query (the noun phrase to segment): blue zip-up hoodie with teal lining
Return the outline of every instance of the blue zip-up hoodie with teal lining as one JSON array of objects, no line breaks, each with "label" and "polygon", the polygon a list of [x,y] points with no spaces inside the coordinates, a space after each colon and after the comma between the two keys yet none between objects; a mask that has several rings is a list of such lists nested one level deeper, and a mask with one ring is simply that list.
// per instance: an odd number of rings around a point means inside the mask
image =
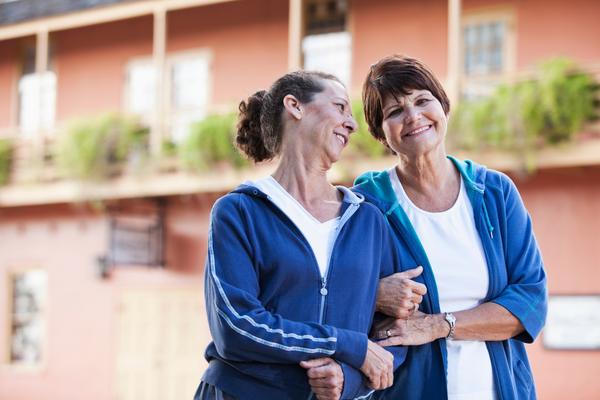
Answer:
[{"label": "blue zip-up hoodie with teal lining", "polygon": [[[500,400],[536,399],[534,383],[524,344],[533,342],[544,326],[547,309],[546,277],[541,254],[533,233],[531,220],[513,182],[504,174],[488,169],[469,160],[461,161],[449,156],[462,175],[474,212],[475,224],[481,238],[489,270],[489,289],[485,300],[501,304],[520,320],[526,331],[509,340],[486,342],[493,369],[497,392]],[[405,212],[399,205],[389,179],[388,170],[380,172],[368,172],[358,177],[352,190],[365,196],[366,200],[375,205],[386,215],[395,235],[397,245],[404,268],[423,266],[425,271],[416,280],[426,285],[428,291],[419,307],[421,311],[431,314],[440,313],[439,299],[435,280],[426,254]],[[435,400],[448,399],[446,378],[447,356],[445,339],[438,339],[431,343],[419,346],[409,346],[405,362],[395,371],[394,385],[384,391],[375,393],[374,398],[400,400]]]},{"label": "blue zip-up hoodie with teal lining", "polygon": [[[297,227],[263,192],[251,185],[242,185],[217,201],[212,211],[205,274],[205,296],[208,320],[213,340],[204,354],[210,365],[201,380],[243,400],[306,400],[312,398],[306,370],[299,366],[300,361],[330,356],[341,364],[345,377],[343,399],[361,398],[373,392],[364,385],[366,378],[359,370],[366,358],[368,334],[373,321],[379,279],[402,270],[392,231],[379,210],[345,188],[340,221],[327,272],[322,279],[315,256],[308,242]],[[404,359],[407,348],[391,348],[396,368]]]}]

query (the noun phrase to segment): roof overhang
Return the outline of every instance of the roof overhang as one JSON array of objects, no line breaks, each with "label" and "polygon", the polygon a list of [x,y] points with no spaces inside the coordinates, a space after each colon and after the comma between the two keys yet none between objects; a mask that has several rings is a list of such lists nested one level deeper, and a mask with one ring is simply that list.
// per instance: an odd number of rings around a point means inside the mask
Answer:
[{"label": "roof overhang", "polygon": [[41,31],[51,32],[105,23],[148,15],[152,15],[155,11],[160,10],[169,11],[239,0],[142,0],[129,3],[123,3],[97,8],[27,21],[0,27],[0,40],[4,40],[34,35]]}]

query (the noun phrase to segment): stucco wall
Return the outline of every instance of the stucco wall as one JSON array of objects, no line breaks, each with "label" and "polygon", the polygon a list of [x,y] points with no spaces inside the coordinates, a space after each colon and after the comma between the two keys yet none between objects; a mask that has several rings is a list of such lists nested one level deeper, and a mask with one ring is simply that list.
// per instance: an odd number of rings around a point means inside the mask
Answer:
[{"label": "stucco wall", "polygon": [[[515,181],[533,221],[533,228],[541,249],[548,277],[549,295],[600,294],[600,246],[598,246],[598,221],[600,221],[600,167],[585,168],[542,171],[530,178],[515,177]],[[600,351],[580,351],[550,350],[543,348],[541,337],[533,345],[527,345],[538,392],[538,398],[548,400],[574,398],[581,400],[592,400],[600,398],[600,383],[597,378],[600,374]]]},{"label": "stucco wall", "polygon": [[447,9],[448,5],[446,0],[426,0],[417,2],[386,0],[374,2],[367,0],[356,0],[353,4],[353,35],[354,45],[352,81],[352,88],[360,90],[371,64],[385,56],[394,53],[402,53],[419,58],[428,64],[440,79],[446,76],[447,52]]},{"label": "stucco wall", "polygon": [[[119,295],[127,289],[177,289],[194,288],[201,297],[208,230],[208,216],[216,196],[200,196],[173,197],[169,200],[166,215],[166,251],[167,267],[163,269],[143,267],[120,267],[112,271],[110,277],[102,280],[95,273],[95,257],[106,254],[108,247],[108,225],[106,213],[99,214],[84,206],[66,206],[30,207],[0,211],[0,285],[2,294],[8,286],[9,271],[14,268],[37,267],[46,270],[48,275],[47,323],[45,364],[40,371],[32,373],[14,371],[4,365],[9,356],[8,329],[4,323],[0,331],[0,399],[6,399],[109,400],[115,396],[116,314]],[[0,315],[7,317],[8,297],[3,295],[0,299]],[[205,364],[201,352],[197,356],[198,364]]]}]

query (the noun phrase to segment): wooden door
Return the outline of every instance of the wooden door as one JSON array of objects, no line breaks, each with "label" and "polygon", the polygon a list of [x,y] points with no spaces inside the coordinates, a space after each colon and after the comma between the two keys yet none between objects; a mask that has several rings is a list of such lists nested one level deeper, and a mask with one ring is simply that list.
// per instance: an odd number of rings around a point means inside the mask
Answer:
[{"label": "wooden door", "polygon": [[202,353],[210,340],[201,290],[181,289],[183,290],[130,290],[123,293],[120,298],[117,318],[116,395],[117,400],[172,400],[191,399],[198,385],[203,371],[207,367]]}]

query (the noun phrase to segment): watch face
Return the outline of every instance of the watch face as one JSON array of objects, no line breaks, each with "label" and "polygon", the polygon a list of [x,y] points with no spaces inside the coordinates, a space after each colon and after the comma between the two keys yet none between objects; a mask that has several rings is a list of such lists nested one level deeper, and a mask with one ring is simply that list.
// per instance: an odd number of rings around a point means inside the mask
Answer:
[{"label": "watch face", "polygon": [[453,314],[447,313],[446,316],[446,320],[451,323],[454,324],[456,320],[455,316]]}]

